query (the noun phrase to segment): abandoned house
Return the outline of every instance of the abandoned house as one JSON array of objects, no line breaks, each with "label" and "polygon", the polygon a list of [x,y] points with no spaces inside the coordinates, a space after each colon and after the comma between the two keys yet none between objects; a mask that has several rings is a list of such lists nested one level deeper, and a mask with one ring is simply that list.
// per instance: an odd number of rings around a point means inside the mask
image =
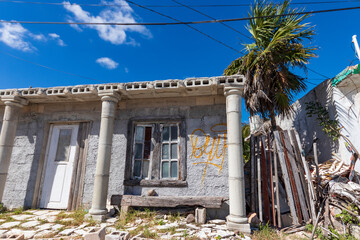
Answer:
[{"label": "abandoned house", "polygon": [[244,80],[243,76],[222,76],[206,78],[191,78],[183,80],[168,80],[160,81],[60,87],[0,90],[0,116],[2,116],[0,142],[0,201],[10,208],[22,207],[33,208],[66,209],[70,210],[82,207],[90,208],[89,212],[96,220],[102,220],[107,212],[106,207],[112,195],[147,195],[148,191],[154,189],[158,196],[215,196],[230,200],[222,205],[230,205],[230,209],[223,206],[229,224],[235,226],[243,226],[250,231],[246,220],[241,134],[241,97]]}]

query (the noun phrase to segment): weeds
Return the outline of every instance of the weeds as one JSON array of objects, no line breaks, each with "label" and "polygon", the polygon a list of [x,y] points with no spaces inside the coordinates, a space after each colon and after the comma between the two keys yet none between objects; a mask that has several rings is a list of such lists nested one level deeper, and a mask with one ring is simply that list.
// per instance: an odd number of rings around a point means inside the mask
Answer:
[{"label": "weeds", "polygon": [[265,225],[260,224],[259,231],[255,231],[253,235],[253,239],[256,240],[261,240],[265,239],[270,240],[277,240],[280,238],[276,231],[267,224]]}]

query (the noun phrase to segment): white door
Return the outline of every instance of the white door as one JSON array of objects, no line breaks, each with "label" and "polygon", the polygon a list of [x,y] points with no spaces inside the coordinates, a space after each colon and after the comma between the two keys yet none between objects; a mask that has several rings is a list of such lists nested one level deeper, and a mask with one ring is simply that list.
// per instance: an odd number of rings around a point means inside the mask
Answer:
[{"label": "white door", "polygon": [[61,209],[67,209],[69,198],[75,155],[77,142],[77,138],[79,125],[52,125],[50,132],[50,137],[48,142],[46,158],[46,168],[40,204],[40,208]]}]

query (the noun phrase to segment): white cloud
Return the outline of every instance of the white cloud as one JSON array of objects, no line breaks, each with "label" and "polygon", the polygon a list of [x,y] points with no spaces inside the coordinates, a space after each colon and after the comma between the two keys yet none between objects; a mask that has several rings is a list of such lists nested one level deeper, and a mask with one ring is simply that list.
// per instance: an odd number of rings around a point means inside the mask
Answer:
[{"label": "white cloud", "polygon": [[1,23],[0,26],[0,41],[4,43],[10,47],[16,49],[23,51],[31,51],[37,49],[31,45],[31,43],[25,40],[27,37],[31,37],[31,33],[20,24],[16,23]]},{"label": "white cloud", "polygon": [[[91,14],[91,13],[84,10],[77,4],[70,4],[70,2],[65,1],[62,3],[66,3],[63,7],[74,15],[70,20],[71,21],[87,22],[91,23],[98,22],[102,22],[106,23],[117,22],[121,23],[124,22],[135,23],[136,21],[133,15],[133,9],[129,6],[127,2],[123,0],[115,0],[112,2],[108,2],[103,0],[102,3],[107,4],[111,4],[122,5],[120,6],[114,6],[108,7],[100,12],[97,16]],[[136,32],[148,37],[152,36],[150,32],[146,27],[142,26],[121,26],[99,25],[87,25],[81,27],[85,27],[97,30],[99,37],[104,40],[118,45],[123,44],[137,45],[134,39],[129,38],[127,41],[127,32]],[[77,30],[81,29],[79,25],[75,25]]]},{"label": "white cloud", "polygon": [[95,61],[103,67],[107,68],[108,69],[114,69],[118,67],[118,63],[111,59],[107,57],[101,57],[103,58],[99,58]]},{"label": "white cloud", "polygon": [[59,37],[61,36],[55,33],[50,33],[48,34],[51,39],[56,40],[58,45],[61,46],[66,46],[66,45],[62,39]]},{"label": "white cloud", "polygon": [[129,73],[129,70],[126,66],[124,69],[125,73]]}]

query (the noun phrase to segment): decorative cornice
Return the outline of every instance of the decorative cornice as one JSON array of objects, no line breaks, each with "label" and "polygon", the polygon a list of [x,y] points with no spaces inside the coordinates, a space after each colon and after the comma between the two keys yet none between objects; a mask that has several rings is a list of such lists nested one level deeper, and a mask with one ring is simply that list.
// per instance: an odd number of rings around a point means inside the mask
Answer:
[{"label": "decorative cornice", "polygon": [[111,94],[120,94],[123,98],[134,99],[160,97],[202,96],[219,94],[218,90],[223,91],[224,87],[230,85],[242,86],[244,83],[244,76],[240,75],[234,75],[232,76],[225,76],[201,78],[188,78],[184,80],[158,80],[150,82],[115,83],[107,84],[70,86],[62,87],[38,88],[14,89],[0,90],[0,99],[4,104],[4,97],[11,96],[21,97],[33,103],[45,103],[71,101],[98,101],[100,96]]}]

